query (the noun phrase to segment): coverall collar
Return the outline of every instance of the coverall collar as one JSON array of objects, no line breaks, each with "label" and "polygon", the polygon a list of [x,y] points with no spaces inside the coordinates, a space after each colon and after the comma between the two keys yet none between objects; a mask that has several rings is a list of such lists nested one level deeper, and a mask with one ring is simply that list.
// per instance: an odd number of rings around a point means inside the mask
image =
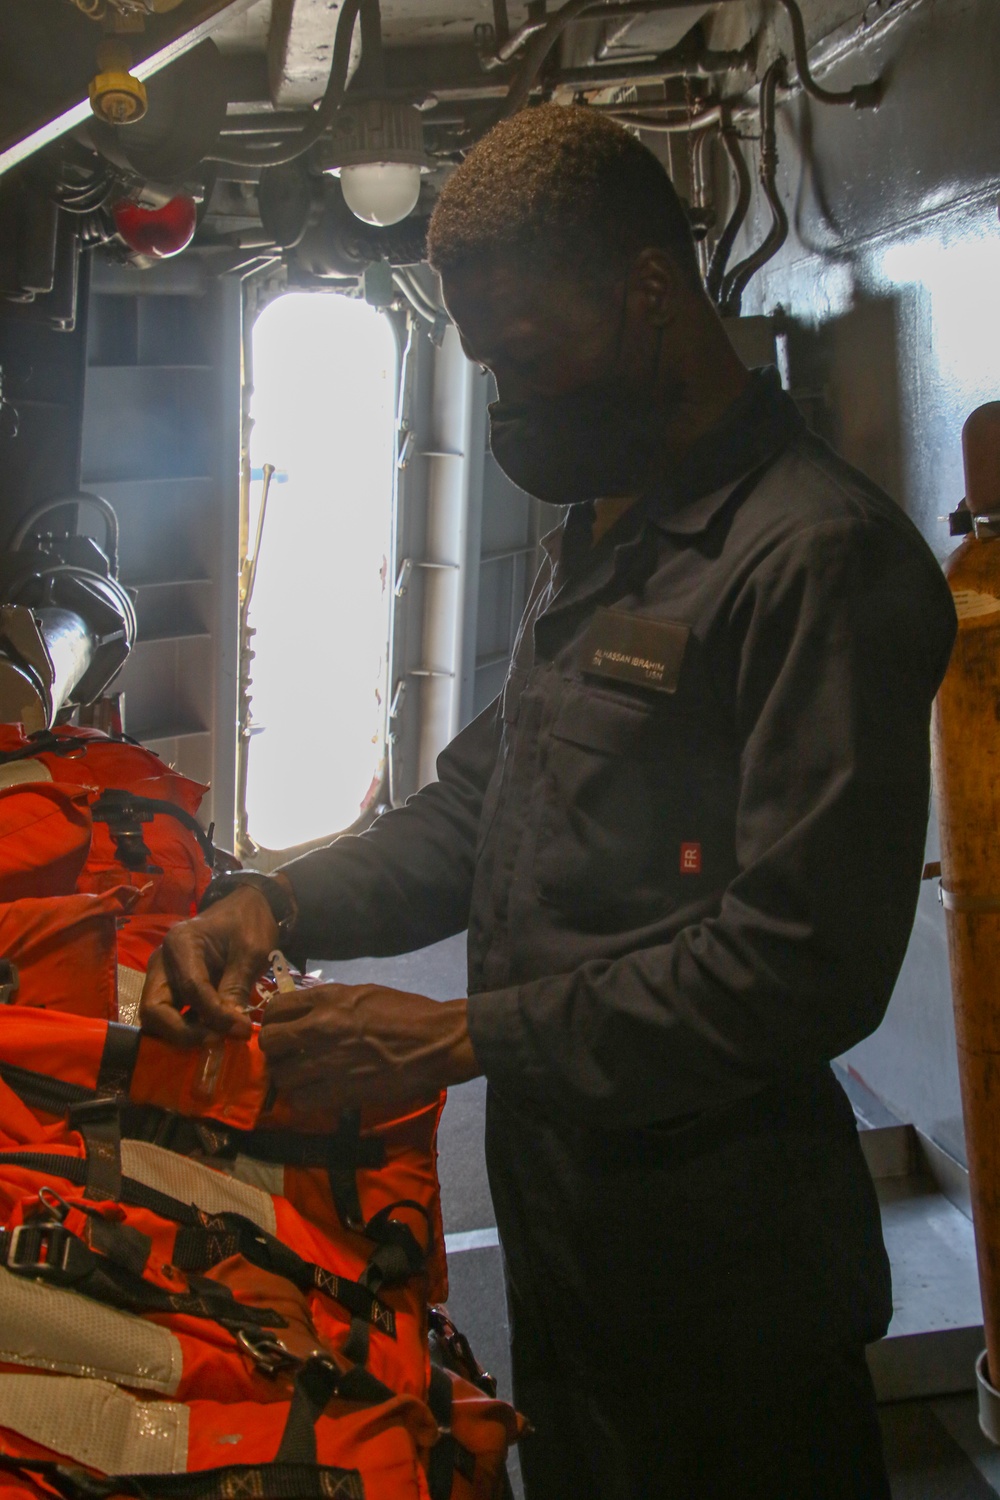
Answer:
[{"label": "coverall collar", "polygon": [[561,526],[541,539],[553,565],[553,594],[549,614],[597,594],[611,581],[655,566],[655,548],[650,551],[647,520],[669,535],[693,537],[703,533],[745,480],[778,454],[804,428],[804,421],[793,401],[782,388],[774,366],[753,370],[746,388],[711,431],[700,438],[671,474],[657,483],[647,496],[622,516],[594,548],[590,544],[594,507],[589,503],[571,507]]},{"label": "coverall collar", "polygon": [[692,537],[703,532],[735,490],[740,481],[774,457],[804,428],[804,421],[790,396],[782,389],[778,372],[773,366],[752,370],[746,388],[714,427],[694,444],[672,473],[657,483],[646,497],[644,507],[647,515],[665,532]]}]

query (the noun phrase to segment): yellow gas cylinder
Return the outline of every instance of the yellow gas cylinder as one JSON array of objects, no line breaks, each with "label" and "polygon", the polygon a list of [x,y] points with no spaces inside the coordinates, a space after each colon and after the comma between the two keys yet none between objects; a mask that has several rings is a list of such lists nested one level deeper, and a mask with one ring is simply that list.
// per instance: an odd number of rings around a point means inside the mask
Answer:
[{"label": "yellow gas cylinder", "polygon": [[[974,528],[944,566],[960,620],[956,645],[933,712],[932,746],[941,840],[941,892],[945,909],[972,1202],[987,1349],[978,1366],[981,1422],[993,1439],[1000,1436],[1000,1274],[1000,401],[974,410],[962,430],[968,505]],[[998,1397],[986,1415],[982,1403]]]}]

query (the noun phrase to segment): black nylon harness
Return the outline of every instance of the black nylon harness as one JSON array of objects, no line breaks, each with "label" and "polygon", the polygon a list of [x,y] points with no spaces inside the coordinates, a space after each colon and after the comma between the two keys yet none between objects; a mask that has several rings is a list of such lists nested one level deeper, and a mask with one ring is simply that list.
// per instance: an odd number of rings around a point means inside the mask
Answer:
[{"label": "black nylon harness", "polygon": [[139,1028],[109,1022],[94,1089],[0,1061],[0,1078],[30,1107],[61,1116],[76,1107],[112,1098],[117,1106],[120,1136],[145,1141],[183,1155],[205,1155],[230,1160],[241,1154],[266,1163],[295,1168],[322,1168],[326,1173],[337,1214],[344,1227],[363,1234],[365,1222],[355,1176],[359,1169],[379,1169],[386,1161],[385,1143],[375,1135],[362,1136],[358,1112],[344,1112],[336,1131],[325,1135],[308,1135],[282,1129],[239,1130],[209,1119],[195,1120],[153,1105],[133,1104],[127,1097],[138,1054],[141,1033]]},{"label": "black nylon harness", "polygon": [[[375,1295],[379,1286],[397,1284],[422,1266],[423,1254],[407,1227],[388,1219],[397,1238],[408,1237],[414,1249],[404,1263],[395,1248],[389,1266],[379,1244],[368,1266],[378,1268],[368,1283],[345,1278],[305,1259],[245,1216],[230,1211],[212,1215],[134,1179],[121,1175],[117,1201],[148,1210],[180,1225],[173,1252],[173,1264],[187,1273],[204,1271],[237,1253],[261,1270],[283,1277],[304,1292],[317,1290],[343,1306],[355,1321],[396,1337],[395,1313]],[[135,1230],[93,1215],[90,1246],[55,1221],[0,1231],[0,1263],[11,1271],[75,1289],[131,1311],[185,1312],[229,1322],[238,1321],[269,1327],[288,1326],[278,1314],[248,1308],[240,1315],[241,1305],[220,1284],[199,1278],[197,1303],[182,1307],[183,1294],[170,1294],[140,1278],[150,1250],[148,1237],[140,1261]],[[55,1177],[85,1188],[88,1183],[88,1159],[33,1151],[1,1151],[0,1164]],[[237,1311],[236,1316],[209,1293],[206,1300],[204,1286],[223,1293]],[[138,1276],[142,1289],[120,1278]],[[108,1265],[117,1268],[110,1287]]]}]

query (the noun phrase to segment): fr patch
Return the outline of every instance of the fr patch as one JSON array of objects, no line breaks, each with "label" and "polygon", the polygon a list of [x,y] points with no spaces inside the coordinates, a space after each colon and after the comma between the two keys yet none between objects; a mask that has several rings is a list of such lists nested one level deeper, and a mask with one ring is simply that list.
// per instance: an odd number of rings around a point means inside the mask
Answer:
[{"label": "fr patch", "polygon": [[691,627],[680,622],[657,620],[600,607],[592,618],[581,648],[580,668],[585,673],[673,694],[676,690]]},{"label": "fr patch", "polygon": [[701,874],[702,862],[701,844],[697,842],[685,842],[680,844],[680,854],[679,869],[681,874],[696,875]]}]

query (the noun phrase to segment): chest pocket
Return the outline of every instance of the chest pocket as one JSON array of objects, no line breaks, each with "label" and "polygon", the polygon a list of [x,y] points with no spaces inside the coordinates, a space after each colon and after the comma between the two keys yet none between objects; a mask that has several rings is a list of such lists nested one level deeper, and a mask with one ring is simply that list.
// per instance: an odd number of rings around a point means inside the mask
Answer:
[{"label": "chest pocket", "polygon": [[535,885],[543,899],[598,918],[601,909],[610,914],[643,901],[662,885],[660,850],[670,794],[670,775],[671,705],[653,704],[637,695],[573,687],[565,691],[548,734],[542,764],[541,808],[534,859]]}]

